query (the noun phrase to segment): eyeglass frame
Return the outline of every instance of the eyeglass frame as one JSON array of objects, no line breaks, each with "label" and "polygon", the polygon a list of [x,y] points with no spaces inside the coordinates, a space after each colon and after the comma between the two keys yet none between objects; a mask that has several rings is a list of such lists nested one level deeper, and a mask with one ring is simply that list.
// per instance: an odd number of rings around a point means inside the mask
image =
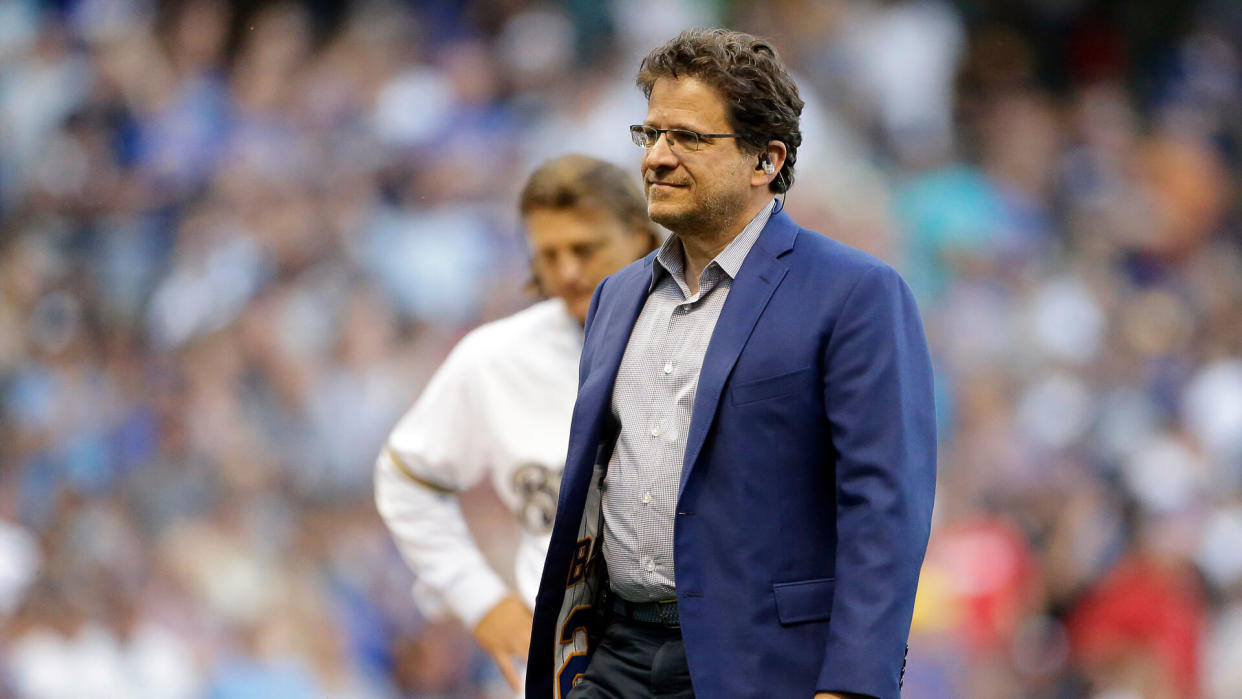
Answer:
[{"label": "eyeglass frame", "polygon": [[[636,145],[647,151],[655,146],[661,135],[665,135],[668,144],[671,149],[679,143],[684,143],[685,139],[675,139],[669,143],[667,134],[686,134],[693,137],[692,143],[698,144],[693,148],[681,147],[685,152],[697,152],[703,143],[702,139],[721,138],[743,138],[743,134],[731,133],[717,133],[713,134],[699,133],[689,129],[679,128],[662,129],[642,124],[634,124],[629,127],[632,140]],[[637,141],[639,134],[645,131],[649,132],[654,131],[656,135],[647,146]]]}]

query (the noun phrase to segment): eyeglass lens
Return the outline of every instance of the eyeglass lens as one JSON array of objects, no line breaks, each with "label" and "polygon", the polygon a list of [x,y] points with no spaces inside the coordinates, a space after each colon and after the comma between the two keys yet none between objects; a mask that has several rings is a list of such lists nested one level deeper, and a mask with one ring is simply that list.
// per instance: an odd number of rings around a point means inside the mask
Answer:
[{"label": "eyeglass lens", "polygon": [[649,126],[637,126],[631,128],[632,138],[636,144],[645,148],[653,148],[659,137],[660,133],[664,133],[668,145],[690,151],[696,151],[700,144],[699,136],[695,132],[679,129],[660,130]]}]

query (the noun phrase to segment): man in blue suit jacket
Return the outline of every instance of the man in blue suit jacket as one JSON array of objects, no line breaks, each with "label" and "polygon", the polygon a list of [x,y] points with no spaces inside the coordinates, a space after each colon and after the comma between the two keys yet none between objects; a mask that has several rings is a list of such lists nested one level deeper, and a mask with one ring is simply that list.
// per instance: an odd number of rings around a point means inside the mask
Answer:
[{"label": "man in blue suit jacket", "polygon": [[685,32],[645,58],[638,79],[650,106],[645,123],[631,127],[633,141],[645,149],[642,170],[650,217],[675,233],[659,251],[609,277],[597,288],[587,320],[579,388],[558,512],[535,612],[526,685],[531,697],[898,697],[917,580],[928,537],[935,480],[935,444],[931,365],[917,309],[906,285],[892,269],[874,258],[798,226],[772,199],[792,184],[802,100],[770,45],[747,34],[712,30]]}]

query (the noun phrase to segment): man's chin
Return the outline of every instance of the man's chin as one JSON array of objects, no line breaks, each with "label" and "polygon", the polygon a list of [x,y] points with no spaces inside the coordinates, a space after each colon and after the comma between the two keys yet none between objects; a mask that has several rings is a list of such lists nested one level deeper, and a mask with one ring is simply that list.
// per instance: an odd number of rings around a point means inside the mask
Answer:
[{"label": "man's chin", "polygon": [[675,206],[667,203],[653,202],[649,202],[648,207],[649,218],[654,222],[671,230],[675,230],[676,226],[687,218],[683,207]]},{"label": "man's chin", "polygon": [[586,316],[589,310],[590,300],[590,296],[583,300],[567,300],[567,307],[570,313],[576,320],[579,325],[584,325]]}]

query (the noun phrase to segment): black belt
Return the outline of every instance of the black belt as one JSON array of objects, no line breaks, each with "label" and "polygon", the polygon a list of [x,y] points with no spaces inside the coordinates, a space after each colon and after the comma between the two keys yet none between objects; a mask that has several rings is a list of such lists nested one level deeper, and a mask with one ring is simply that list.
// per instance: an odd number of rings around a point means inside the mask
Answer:
[{"label": "black belt", "polygon": [[610,601],[610,607],[613,613],[630,620],[639,622],[657,624],[670,628],[680,628],[680,621],[676,599],[671,600],[639,603],[626,601],[613,593],[609,595]]}]

